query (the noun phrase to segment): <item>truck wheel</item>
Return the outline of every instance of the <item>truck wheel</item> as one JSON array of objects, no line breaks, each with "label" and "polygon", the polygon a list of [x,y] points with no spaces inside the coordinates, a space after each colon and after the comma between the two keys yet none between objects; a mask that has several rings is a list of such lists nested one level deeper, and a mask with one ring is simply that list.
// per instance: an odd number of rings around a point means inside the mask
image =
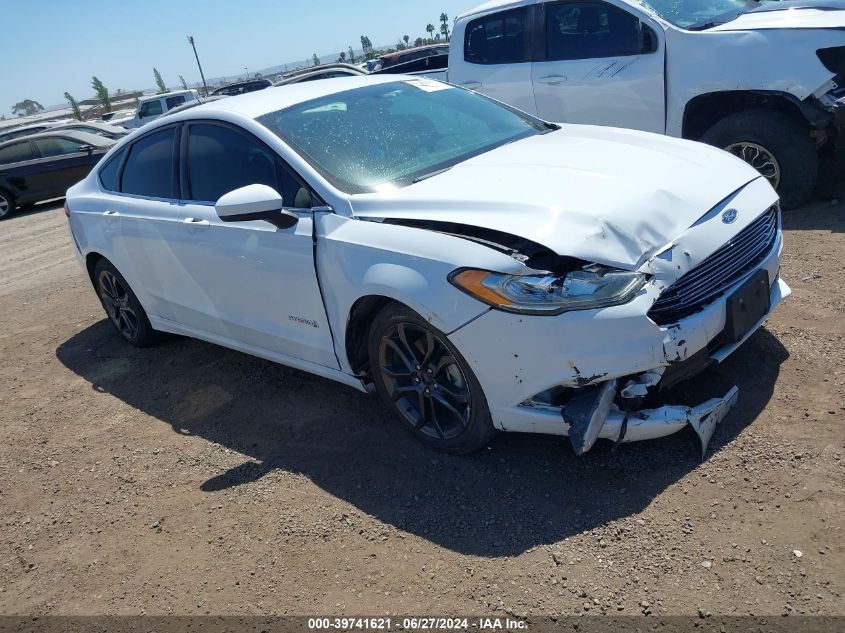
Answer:
[{"label": "truck wheel", "polygon": [[3,189],[0,189],[0,220],[8,218],[13,212],[15,208],[15,203],[14,199],[10,193]]},{"label": "truck wheel", "polygon": [[719,147],[746,161],[766,177],[779,194],[783,208],[791,208],[801,205],[809,199],[815,187],[818,175],[818,154],[815,143],[805,129],[788,116],[780,112],[759,109],[740,112],[722,119],[705,132],[701,139],[705,143]]},{"label": "truck wheel", "polygon": [[493,425],[484,393],[469,365],[445,335],[408,308],[398,304],[388,304],[375,318],[370,329],[368,351],[372,377],[380,396],[401,422],[403,427],[428,446],[452,454],[468,453],[486,446],[497,433]]}]

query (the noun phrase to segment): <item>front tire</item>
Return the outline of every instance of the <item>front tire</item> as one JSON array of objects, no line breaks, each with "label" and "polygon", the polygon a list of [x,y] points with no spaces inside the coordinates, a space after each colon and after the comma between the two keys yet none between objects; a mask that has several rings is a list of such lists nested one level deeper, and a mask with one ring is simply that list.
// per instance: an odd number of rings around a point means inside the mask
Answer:
[{"label": "front tire", "polygon": [[16,205],[14,198],[11,193],[4,189],[0,189],[0,221],[6,219],[14,212]]},{"label": "front tire", "polygon": [[493,426],[486,399],[478,381],[465,360],[444,334],[406,307],[398,304],[389,304],[376,317],[370,329],[368,351],[372,376],[380,396],[398,418],[405,429],[426,445],[441,451],[456,454],[470,453],[487,445],[497,433]]},{"label": "front tire", "polygon": [[815,143],[806,130],[790,117],[781,112],[757,109],[740,112],[722,119],[704,133],[702,141],[730,152],[750,164],[769,180],[780,196],[783,208],[793,208],[806,202],[813,193],[818,177],[818,153]]},{"label": "front tire", "polygon": [[136,347],[147,347],[155,343],[158,338],[158,333],[153,329],[145,312],[131,288],[117,269],[107,259],[101,259],[96,265],[94,271],[94,283],[98,295],[111,323],[126,342]]}]

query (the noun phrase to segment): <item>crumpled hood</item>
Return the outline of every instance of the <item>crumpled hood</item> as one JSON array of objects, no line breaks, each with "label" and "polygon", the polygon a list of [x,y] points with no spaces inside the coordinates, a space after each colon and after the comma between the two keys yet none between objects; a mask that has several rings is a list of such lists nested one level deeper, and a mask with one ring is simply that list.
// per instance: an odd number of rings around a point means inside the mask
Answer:
[{"label": "crumpled hood", "polygon": [[361,194],[350,197],[355,217],[440,221],[483,227],[532,240],[562,255],[632,270],[681,234],[718,203],[759,176],[755,170],[726,152],[698,143],[624,129],[589,126],[565,125],[561,131],[531,137],[496,149],[459,164],[445,172],[409,186],[389,192]]},{"label": "crumpled hood", "polygon": [[845,29],[845,2],[841,0],[789,0],[765,4],[758,8],[741,15],[736,19],[708,30],[710,31],[736,31],[782,29]]}]

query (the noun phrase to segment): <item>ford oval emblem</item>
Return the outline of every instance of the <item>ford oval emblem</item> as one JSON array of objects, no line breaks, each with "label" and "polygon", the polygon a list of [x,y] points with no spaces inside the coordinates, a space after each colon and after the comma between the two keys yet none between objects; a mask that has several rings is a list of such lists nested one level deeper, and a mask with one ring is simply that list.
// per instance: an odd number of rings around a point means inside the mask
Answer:
[{"label": "ford oval emblem", "polygon": [[726,224],[731,224],[736,220],[737,216],[737,211],[734,209],[728,209],[721,214],[722,222]]}]

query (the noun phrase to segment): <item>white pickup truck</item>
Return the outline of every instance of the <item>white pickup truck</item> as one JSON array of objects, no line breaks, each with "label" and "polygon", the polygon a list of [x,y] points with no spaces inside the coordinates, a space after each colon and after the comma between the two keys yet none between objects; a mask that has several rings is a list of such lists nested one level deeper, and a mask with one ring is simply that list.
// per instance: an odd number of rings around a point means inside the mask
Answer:
[{"label": "white pickup truck", "polygon": [[699,140],[724,148],[755,166],[778,190],[786,208],[805,202],[815,187],[820,154],[845,138],[845,0],[818,0],[759,3],[751,0],[495,0],[459,17],[454,26],[447,71],[421,73],[482,93],[550,121],[625,127]]}]

